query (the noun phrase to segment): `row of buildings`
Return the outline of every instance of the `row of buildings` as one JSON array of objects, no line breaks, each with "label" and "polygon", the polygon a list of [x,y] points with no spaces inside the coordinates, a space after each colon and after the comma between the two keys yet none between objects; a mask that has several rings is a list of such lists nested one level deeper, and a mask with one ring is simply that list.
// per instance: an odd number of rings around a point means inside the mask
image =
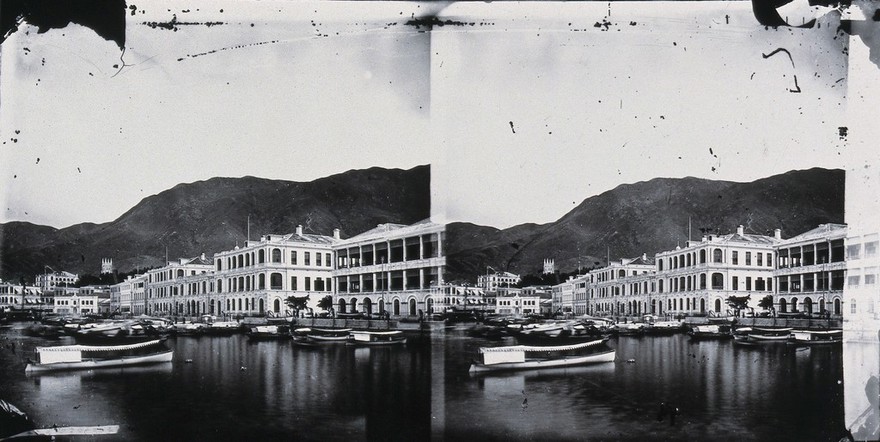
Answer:
[{"label": "row of buildings", "polygon": [[847,226],[838,224],[822,224],[816,228],[788,239],[782,239],[780,229],[772,236],[746,233],[741,225],[733,234],[704,236],[698,241],[688,241],[685,246],[658,253],[653,257],[643,256],[610,263],[606,266],[572,278],[553,287],[553,312],[576,315],[620,316],[657,315],[702,315],[727,314],[729,297],[749,297],[749,306],[756,309],[761,300],[769,296],[775,313],[800,313],[841,317],[844,285],[876,284],[876,269],[863,275],[850,274],[846,278],[846,260],[877,255],[877,240],[860,247],[845,248]]},{"label": "row of buildings", "polygon": [[[299,226],[290,234],[269,234],[209,257],[181,258],[106,288],[107,310],[112,313],[172,316],[225,315],[260,316],[289,314],[287,299],[308,297],[308,309],[316,310],[322,297],[331,296],[334,311],[340,313],[389,314],[393,316],[419,316],[432,311],[431,288],[443,284],[445,227],[426,220],[411,225],[385,224],[347,239],[342,239],[338,228],[331,236],[307,233]],[[67,288],[66,283],[34,289],[35,296],[24,296],[25,287],[6,284],[9,295],[5,297],[0,287],[0,307],[27,306],[29,300],[59,313],[105,313],[99,298],[106,297],[103,292]]]}]

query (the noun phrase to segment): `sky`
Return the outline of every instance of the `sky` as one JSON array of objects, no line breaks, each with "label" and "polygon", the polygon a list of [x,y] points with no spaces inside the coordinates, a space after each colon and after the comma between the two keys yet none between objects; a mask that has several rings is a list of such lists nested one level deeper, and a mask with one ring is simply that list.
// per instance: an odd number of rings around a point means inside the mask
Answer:
[{"label": "sky", "polygon": [[[20,220],[62,228],[80,222],[112,221],[146,197],[178,185],[219,176],[234,177],[251,176],[304,182],[352,169],[375,167],[406,168],[433,163],[433,147],[425,141],[430,119],[429,36],[408,25],[386,26],[423,10],[416,4],[356,4],[277,2],[171,2],[137,1],[135,15],[127,14],[125,53],[113,42],[104,40],[90,29],[75,24],[41,34],[26,23],[2,44],[0,71],[0,184],[1,222]],[[177,31],[148,24],[172,22],[224,24],[176,24]]]},{"label": "sky", "polygon": [[[818,29],[765,28],[756,22],[750,2],[518,3],[457,2],[450,5],[383,2],[187,2],[185,8],[174,2],[143,1],[127,19],[125,51],[78,24],[40,34],[26,25],[0,46],[0,222],[19,220],[58,227],[115,219],[144,198],[177,185],[218,176],[251,176],[300,181],[371,166],[409,168],[421,164],[432,164],[432,217],[436,221],[465,221],[498,227],[555,221],[585,199],[618,186],[662,176],[748,181],[795,169],[844,166],[847,76],[846,37],[838,38],[834,13],[812,9],[791,14],[820,15]],[[404,24],[429,12],[452,23],[428,30]],[[170,23],[174,18],[176,31],[148,23]]]},{"label": "sky", "polygon": [[750,181],[795,169],[844,167],[845,145],[838,128],[846,125],[847,58],[845,52],[848,36],[837,36],[835,18],[823,16],[817,29],[765,28],[757,23],[749,2],[668,3],[664,2],[551,4],[455,4],[442,12],[456,17],[458,5],[467,10],[462,16],[488,17],[492,30],[469,32],[445,29],[433,34],[432,49],[441,53],[433,62],[432,120],[445,141],[445,187],[450,197],[445,213],[450,221],[468,221],[501,228],[527,222],[545,223],[557,220],[587,198],[623,184],[644,181],[657,177],[697,177],[717,180]]}]

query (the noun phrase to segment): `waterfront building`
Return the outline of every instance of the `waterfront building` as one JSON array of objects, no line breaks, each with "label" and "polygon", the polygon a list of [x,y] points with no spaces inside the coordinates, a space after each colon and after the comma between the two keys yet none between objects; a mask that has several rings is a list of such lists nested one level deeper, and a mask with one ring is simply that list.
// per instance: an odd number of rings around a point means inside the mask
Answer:
[{"label": "waterfront building", "polygon": [[332,294],[333,245],[340,241],[339,230],[335,229],[332,236],[304,233],[302,225],[298,225],[294,233],[282,235],[278,234],[262,235],[258,241],[247,241],[244,247],[238,247],[214,255],[215,287],[210,291],[211,281],[198,281],[193,289],[186,292],[190,303],[197,302],[200,297],[199,283],[211,293],[207,309],[215,314],[226,313],[238,315],[255,315],[262,316],[270,312],[274,315],[286,315],[290,309],[286,302],[289,297],[308,297],[307,308],[316,311],[320,299]]},{"label": "waterfront building", "polygon": [[485,297],[485,292],[481,288],[462,285],[442,284],[442,285],[431,287],[429,298],[433,300],[431,313],[444,313],[458,311],[475,311],[473,310],[485,311],[488,304]]},{"label": "waterfront building", "polygon": [[375,228],[333,245],[336,258],[336,268],[332,271],[336,289],[336,312],[359,312],[369,315],[388,311],[391,316],[419,317],[435,311],[431,288],[442,285],[446,261],[444,254],[445,226],[426,220],[408,226],[399,224],[380,224]]},{"label": "waterfront building", "polygon": [[134,276],[128,276],[125,281],[111,286],[110,309],[111,313],[119,313],[125,315],[139,315],[144,313],[144,296],[146,275],[138,275]]},{"label": "waterfront building", "polygon": [[52,312],[61,315],[74,315],[97,314],[99,306],[99,297],[95,294],[90,294],[82,295],[77,291],[73,291],[54,296]]},{"label": "waterfront building", "polygon": [[189,285],[185,278],[213,271],[213,263],[203,254],[197,257],[189,258],[180,258],[176,261],[169,262],[163,267],[150,270],[146,273],[146,298],[145,313],[153,315],[184,315],[194,313],[189,305],[184,305],[180,298],[183,294],[184,289],[188,289]]},{"label": "waterfront building", "polygon": [[738,226],[734,234],[704,236],[700,241],[688,241],[686,247],[656,254],[657,266],[657,278],[658,308],[654,314],[697,315],[721,315],[728,310],[727,299],[731,296],[750,296],[750,304],[753,308],[764,296],[773,294],[774,278],[775,246],[782,242],[781,231],[777,229],[773,236],[745,233],[743,226]]},{"label": "waterfront building", "polygon": [[636,299],[631,296],[637,294],[646,296],[649,292],[640,286],[634,286],[635,281],[630,278],[655,271],[654,261],[644,254],[636,258],[624,258],[605,267],[587,272],[590,276],[589,281],[584,280],[584,290],[589,290],[588,299],[587,314],[605,316],[640,315],[648,312],[647,299]]},{"label": "waterfront building", "polygon": [[876,284],[876,271],[868,272],[853,270],[846,277],[846,260],[859,260],[862,256],[873,257],[877,254],[876,242],[868,241],[863,249],[861,242],[854,241],[845,252],[844,242],[847,234],[847,226],[839,224],[821,224],[816,228],[783,241],[775,246],[777,261],[774,277],[776,289],[775,309],[778,313],[799,312],[824,316],[842,315],[842,302],[845,279],[849,279],[854,287],[859,287],[864,273],[865,283]]},{"label": "waterfront building", "polygon": [[39,309],[43,306],[39,288],[35,286],[30,286],[18,284],[13,284],[9,282],[0,282],[0,312],[14,310],[26,310]]},{"label": "waterfront building", "polygon": [[45,270],[53,270],[49,273],[37,274],[35,284],[40,290],[45,292],[54,290],[57,287],[72,287],[79,281],[79,275],[64,271],[55,271],[46,265]]},{"label": "waterfront building", "polygon": [[[497,272],[491,267],[487,267],[487,273],[484,275],[479,275],[477,279],[477,286],[487,292],[491,291],[495,291],[503,287],[513,287],[521,281],[521,276],[507,271]],[[490,269],[493,273],[488,273]]]},{"label": "waterfront building", "polygon": [[575,286],[583,282],[584,275],[576,278],[570,276],[568,280],[551,287],[551,299],[552,303],[551,310],[551,316],[557,316],[569,317],[575,312],[574,301],[574,297]]},{"label": "waterfront building", "polygon": [[532,315],[540,315],[541,311],[541,298],[538,296],[524,296],[519,293],[513,295],[503,296],[499,296],[496,301],[495,313],[501,315],[525,316]]}]

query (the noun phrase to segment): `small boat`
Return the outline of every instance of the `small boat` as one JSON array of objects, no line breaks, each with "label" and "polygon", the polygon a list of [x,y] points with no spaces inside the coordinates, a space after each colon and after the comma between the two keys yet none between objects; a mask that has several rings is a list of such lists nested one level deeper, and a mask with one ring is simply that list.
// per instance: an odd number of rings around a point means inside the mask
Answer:
[{"label": "small boat", "polygon": [[743,346],[755,346],[764,344],[781,343],[787,342],[791,334],[792,328],[769,328],[747,327],[742,327],[734,330],[734,343]]},{"label": "small boat", "polygon": [[644,334],[646,329],[648,325],[644,323],[624,323],[622,324],[617,324],[616,330],[619,336],[640,336]]},{"label": "small boat", "polygon": [[288,325],[267,325],[265,326],[257,326],[250,328],[247,334],[249,340],[283,340],[291,338],[290,329]]},{"label": "small boat", "polygon": [[174,323],[170,329],[172,334],[179,336],[199,336],[203,334],[203,331],[206,327],[206,325],[201,323]]},{"label": "small boat", "polygon": [[36,362],[28,364],[25,369],[26,373],[40,372],[60,370],[72,370],[130,366],[168,362],[172,361],[173,351],[164,346],[161,340],[155,340],[142,343],[116,346],[96,346],[74,345],[47,347],[37,347],[35,351],[36,357]]},{"label": "small boat", "polygon": [[644,333],[648,335],[671,335],[685,330],[684,326],[682,321],[656,321],[648,324],[648,326],[644,328]]},{"label": "small boat", "polygon": [[406,338],[402,331],[396,330],[394,331],[351,331],[349,335],[347,343],[353,345],[379,346],[382,345],[401,345],[406,343]]},{"label": "small boat", "polygon": [[693,340],[725,339],[733,338],[732,329],[729,324],[710,324],[706,325],[698,325],[692,326],[688,333],[689,337]]},{"label": "small boat", "polygon": [[73,335],[77,343],[88,345],[115,345],[139,343],[157,339],[160,335],[158,331],[145,323],[143,324],[137,321],[128,320],[126,321],[115,321],[103,323],[92,327],[84,328],[76,331]]},{"label": "small boat", "polygon": [[469,372],[474,373],[494,371],[514,370],[559,367],[609,362],[613,362],[615,358],[615,350],[606,345],[607,338],[577,344],[562,346],[527,346],[519,345],[515,346],[480,348],[480,353],[482,360],[474,362],[470,367]]},{"label": "small boat", "polygon": [[842,330],[810,331],[812,330],[795,330],[791,332],[789,343],[797,345],[817,345],[838,344],[842,343],[842,338],[843,334]]},{"label": "small boat", "polygon": [[224,336],[230,336],[243,330],[240,323],[235,321],[217,321],[208,324],[202,331],[205,335]]}]

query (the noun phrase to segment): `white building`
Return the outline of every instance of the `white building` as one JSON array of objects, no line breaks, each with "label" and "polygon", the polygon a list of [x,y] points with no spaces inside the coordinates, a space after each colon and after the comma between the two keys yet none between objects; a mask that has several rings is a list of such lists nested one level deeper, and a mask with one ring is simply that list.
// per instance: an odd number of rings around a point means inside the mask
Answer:
[{"label": "white building", "polygon": [[[78,275],[65,271],[59,271],[57,272],[53,270],[51,273],[45,273],[37,275],[35,284],[40,290],[45,292],[54,290],[57,287],[72,287],[77,283],[79,279]],[[47,266],[45,266],[47,270],[51,269]]]},{"label": "white building", "polygon": [[[520,275],[514,274],[506,271],[498,272],[488,266],[487,270],[487,274],[478,276],[477,282],[477,286],[488,292],[491,291],[496,291],[500,288],[505,287],[513,287],[521,281]],[[490,269],[493,273],[488,273]]]},{"label": "white building", "polygon": [[97,295],[66,294],[54,297],[53,313],[64,315],[74,315],[97,314],[99,307],[99,299]]},{"label": "white building", "polygon": [[495,313],[501,315],[525,316],[530,315],[541,315],[541,298],[538,296],[523,296],[517,294],[512,296],[499,296],[496,300]]},{"label": "white building", "polygon": [[821,224],[816,228],[783,241],[776,246],[777,264],[774,273],[777,288],[774,303],[778,313],[801,312],[808,314],[821,313],[837,316],[842,314],[843,294],[845,279],[849,279],[854,287],[858,287],[864,273],[866,283],[876,284],[876,271],[865,273],[854,269],[846,276],[846,260],[857,260],[865,254],[872,257],[877,255],[876,242],[866,242],[864,250],[861,243],[852,243],[845,256],[844,242],[847,234],[847,226],[839,224]]},{"label": "white building", "polygon": [[443,313],[456,311],[477,310],[486,310],[488,303],[485,297],[485,292],[481,288],[458,285],[444,284],[430,288],[430,298],[432,301],[432,310],[428,313]]},{"label": "white building", "polygon": [[445,226],[425,220],[408,226],[397,224],[381,224],[373,229],[332,245],[336,258],[336,267],[332,273],[336,288],[335,303],[337,312],[362,313],[368,314],[389,312],[393,317],[402,316],[417,317],[434,312],[431,288],[442,285],[446,261],[443,250],[445,239]]},{"label": "white building", "polygon": [[111,313],[119,313],[125,315],[139,315],[144,313],[145,309],[145,287],[146,275],[128,276],[125,281],[111,286]]},{"label": "white building", "polygon": [[181,258],[176,261],[168,262],[165,267],[149,270],[146,274],[146,298],[145,313],[153,315],[185,315],[193,311],[181,299],[185,289],[190,289],[190,284],[187,278],[193,276],[206,273],[213,270],[213,263],[203,255],[192,258]]}]

